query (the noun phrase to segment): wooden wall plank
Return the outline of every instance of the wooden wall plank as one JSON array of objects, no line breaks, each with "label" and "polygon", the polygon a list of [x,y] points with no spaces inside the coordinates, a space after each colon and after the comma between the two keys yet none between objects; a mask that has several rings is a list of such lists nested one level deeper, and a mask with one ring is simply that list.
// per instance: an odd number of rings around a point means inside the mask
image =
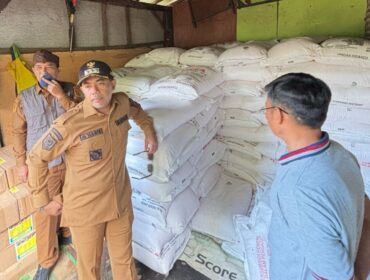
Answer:
[{"label": "wooden wall plank", "polygon": [[[191,15],[187,1],[179,1],[173,5],[173,15],[174,37],[174,46],[185,48],[190,48],[195,46],[208,45],[215,43],[227,42],[236,40],[236,14],[231,10],[223,12],[203,21],[197,23],[197,28],[193,27]],[[225,1],[213,0],[211,5],[223,4]],[[210,5],[210,1],[204,0],[204,5]]]}]

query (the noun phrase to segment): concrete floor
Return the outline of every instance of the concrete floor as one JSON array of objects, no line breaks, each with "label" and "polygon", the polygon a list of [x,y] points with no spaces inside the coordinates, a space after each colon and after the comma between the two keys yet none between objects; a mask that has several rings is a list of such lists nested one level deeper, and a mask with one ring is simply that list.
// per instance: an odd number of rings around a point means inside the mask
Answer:
[{"label": "concrete floor", "polygon": [[[139,280],[212,280],[193,269],[184,262],[182,261],[177,261],[168,275],[164,275],[157,273],[138,261],[135,261]],[[76,256],[73,248],[70,244],[69,246],[62,246],[60,257],[50,276],[50,280],[77,280],[76,266]],[[112,276],[110,264],[106,248],[103,252],[101,270],[101,280],[112,280]],[[23,277],[22,280],[31,280],[36,270],[33,271]]]},{"label": "concrete floor", "polygon": [[137,262],[136,265],[138,272],[139,275],[141,275],[141,279],[139,280],[211,280],[207,277],[206,277],[193,269],[184,262],[182,261],[177,261],[174,266],[174,267],[170,272],[168,276],[165,276],[157,273],[153,271],[144,265],[140,263]]}]

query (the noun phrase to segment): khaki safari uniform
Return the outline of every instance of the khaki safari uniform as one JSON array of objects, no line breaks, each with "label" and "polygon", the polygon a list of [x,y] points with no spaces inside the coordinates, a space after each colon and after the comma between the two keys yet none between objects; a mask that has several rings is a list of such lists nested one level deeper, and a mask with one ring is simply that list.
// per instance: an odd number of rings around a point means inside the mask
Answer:
[{"label": "khaki safari uniform", "polygon": [[104,236],[106,240],[112,267],[113,278],[119,280],[128,280],[137,279],[135,267],[132,255],[132,230],[133,214],[131,202],[131,187],[128,173],[125,164],[125,159],[129,125],[128,118],[132,118],[142,129],[146,137],[155,137],[155,133],[152,119],[142,109],[139,104],[131,100],[123,93],[116,93],[112,96],[110,112],[106,115],[97,111],[88,100],[82,102],[59,118],[56,121],[44,136],[34,147],[28,157],[29,171],[29,183],[36,206],[41,207],[47,204],[51,199],[46,187],[47,162],[65,152],[66,162],[66,178],[63,190],[63,206],[62,225],[70,227],[77,253],[78,260],[77,265],[79,279],[100,279],[100,265]]},{"label": "khaki safari uniform", "polygon": [[[46,90],[41,88],[38,84],[20,92],[14,103],[13,114],[13,131],[14,143],[13,150],[17,166],[26,165],[26,155],[35,143],[50,126],[53,121],[67,110],[73,107],[81,100],[75,92],[72,84],[63,82],[59,82],[66,95],[58,99],[56,98]],[[49,268],[55,264],[58,258],[58,245],[57,232],[59,227],[60,217],[49,216],[42,211],[37,211],[35,215],[38,263],[45,268]],[[62,156],[48,163],[48,170],[47,189],[49,197],[61,201],[61,196],[62,186],[64,182],[65,168]],[[65,237],[70,235],[69,228],[61,228],[62,234]]]}]

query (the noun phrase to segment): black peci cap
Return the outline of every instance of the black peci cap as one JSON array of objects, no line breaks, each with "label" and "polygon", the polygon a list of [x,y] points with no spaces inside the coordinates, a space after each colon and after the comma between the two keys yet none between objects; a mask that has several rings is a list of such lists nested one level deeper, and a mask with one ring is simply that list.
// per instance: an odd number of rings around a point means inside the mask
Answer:
[{"label": "black peci cap", "polygon": [[111,73],[112,71],[108,64],[104,62],[95,60],[90,60],[81,66],[79,72],[79,79],[77,83],[77,85],[81,85],[82,81],[89,77],[94,76],[96,76],[106,78],[112,80],[113,78],[112,74]]}]

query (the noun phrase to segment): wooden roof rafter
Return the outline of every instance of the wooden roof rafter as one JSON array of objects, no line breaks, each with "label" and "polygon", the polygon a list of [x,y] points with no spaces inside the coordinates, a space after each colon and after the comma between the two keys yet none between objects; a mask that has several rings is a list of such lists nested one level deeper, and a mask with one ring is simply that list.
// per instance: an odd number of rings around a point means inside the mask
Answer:
[{"label": "wooden roof rafter", "polygon": [[146,3],[130,0],[86,0],[92,2],[105,3],[111,5],[121,6],[139,9],[144,9],[154,11],[167,11],[173,8],[169,7]]}]

